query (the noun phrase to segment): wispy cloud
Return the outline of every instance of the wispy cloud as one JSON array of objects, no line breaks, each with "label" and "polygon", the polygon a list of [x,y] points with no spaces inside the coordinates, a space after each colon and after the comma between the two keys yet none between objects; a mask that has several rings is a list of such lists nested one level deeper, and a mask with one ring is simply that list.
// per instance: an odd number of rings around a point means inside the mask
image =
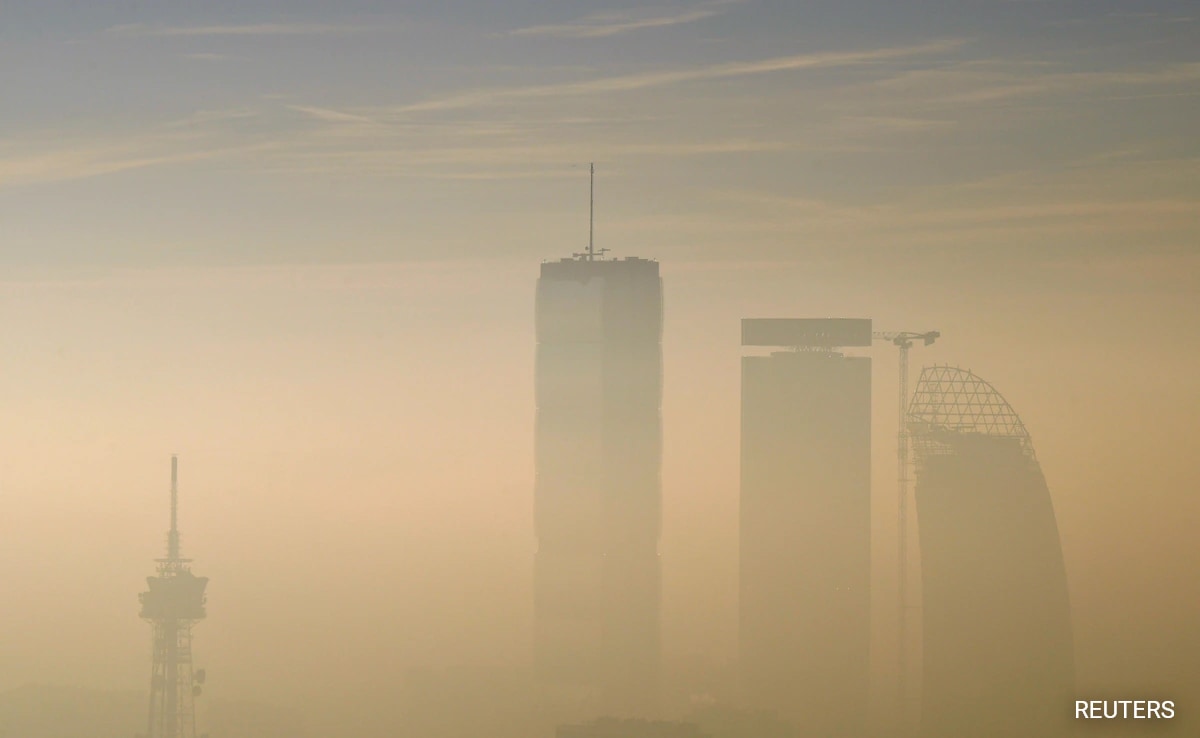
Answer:
[{"label": "wispy cloud", "polygon": [[724,79],[780,72],[859,65],[917,56],[949,52],[962,46],[963,41],[951,39],[912,46],[892,47],[864,51],[832,52],[776,57],[761,60],[710,65],[687,69],[629,74],[558,84],[477,90],[415,103],[399,108],[399,112],[411,113],[450,110],[492,105],[521,100],[565,96],[577,96],[637,91],[691,82]]},{"label": "wispy cloud", "polygon": [[266,144],[205,147],[176,151],[150,152],[135,144],[98,145],[75,146],[46,152],[7,157],[0,153],[0,187],[40,184],[69,181],[164,165],[191,163],[225,156],[248,153],[270,147]]},{"label": "wispy cloud", "polygon": [[96,136],[73,140],[65,137],[41,135],[0,141],[0,188],[65,182],[155,167],[195,163],[277,148],[277,143],[260,137],[252,138],[231,136],[227,127],[235,121],[254,118],[258,113],[243,109],[199,111],[185,118],[164,123],[142,131],[119,135]]},{"label": "wispy cloud", "polygon": [[1140,25],[1190,23],[1195,21],[1194,16],[1180,15],[1169,15],[1157,12],[1112,12],[1099,15],[1094,14],[1075,18],[1059,19],[1046,21],[1046,25],[1052,27],[1084,28],[1136,23]]},{"label": "wispy cloud", "polygon": [[373,118],[363,115],[323,107],[299,105],[289,105],[288,108],[320,121],[332,123],[353,123],[372,124],[377,123]]},{"label": "wispy cloud", "polygon": [[890,116],[850,116],[839,121],[839,129],[841,133],[867,135],[892,132],[897,133],[921,133],[933,131],[942,131],[955,127],[958,123],[953,120],[901,117]]},{"label": "wispy cloud", "polygon": [[134,24],[115,26],[107,29],[106,33],[123,36],[158,37],[202,37],[225,36],[289,36],[357,33],[370,30],[367,26],[324,24],[282,23],[261,23],[257,24],[190,26],[157,26],[145,24]]},{"label": "wispy cloud", "polygon": [[[943,242],[957,238],[963,245],[976,238],[1019,243],[1022,236],[1039,237],[1057,234],[1076,242],[1082,237],[1111,241],[1149,234],[1165,235],[1172,241],[1187,242],[1194,238],[1200,212],[1195,179],[1200,162],[1183,160],[1132,160],[1124,156],[1112,158],[1091,157],[1077,166],[1050,171],[1031,170],[983,180],[970,187],[958,182],[916,189],[872,202],[855,202],[819,196],[790,196],[767,191],[714,191],[711,218],[737,223],[737,227],[762,228],[777,232],[803,232],[833,241],[863,241],[882,236],[895,243]],[[1156,188],[1153,183],[1164,183],[1168,186]]]},{"label": "wispy cloud", "polygon": [[259,116],[259,111],[244,107],[239,108],[217,109],[204,109],[195,111],[184,117],[166,123],[164,128],[194,128],[198,126],[205,126],[255,118]]},{"label": "wispy cloud", "polygon": [[1153,70],[1136,72],[1116,71],[1057,73],[1034,75],[1028,79],[984,86],[952,96],[948,99],[953,102],[985,102],[1032,95],[1039,95],[1124,86],[1160,86],[1200,82],[1200,63],[1188,63],[1161,67]]},{"label": "wispy cloud", "polygon": [[595,78],[557,84],[485,90],[455,94],[411,104],[345,107],[295,102],[285,107],[303,116],[299,127],[289,133],[287,149],[270,162],[276,170],[314,174],[354,173],[360,176],[471,179],[558,177],[563,163],[596,159],[609,161],[698,158],[738,154],[820,152],[824,154],[863,152],[895,143],[897,135],[907,137],[951,130],[958,122],[944,117],[901,115],[867,109],[815,112],[818,105],[788,126],[739,124],[743,117],[718,114],[689,129],[689,135],[665,132],[664,122],[651,111],[624,120],[596,121],[593,107],[574,109],[566,100],[556,101],[555,113],[518,106],[500,111],[492,109],[507,102],[525,102],[562,96],[583,101],[594,95],[664,87],[675,84],[808,69],[876,64],[957,49],[964,42],[949,40],[913,46],[780,57],[684,69]]},{"label": "wispy cloud", "polygon": [[708,212],[648,214],[616,219],[608,227],[616,233],[669,234],[673,238],[742,238],[750,241],[766,239],[779,243],[779,247],[762,246],[762,254],[791,252],[793,239],[802,235],[812,249],[829,252],[885,242],[892,248],[948,247],[958,252],[970,248],[1001,248],[997,253],[1048,248],[1129,248],[1129,244],[1183,247],[1194,242],[1196,217],[1200,217],[1200,202],[1183,198],[1143,199],[1132,193],[1113,193],[1105,200],[1060,199],[1041,202],[1015,202],[999,204],[928,205],[912,202],[891,202],[868,205],[847,204],[834,201],[780,197],[758,192],[728,198],[729,209],[716,206]]},{"label": "wispy cloud", "polygon": [[189,53],[181,55],[185,58],[196,61],[213,62],[220,62],[229,60],[233,57],[224,54],[216,53]]},{"label": "wispy cloud", "polygon": [[1003,60],[969,60],[946,67],[913,70],[871,83],[874,88],[902,94],[907,102],[958,104],[1000,103],[1033,98],[1053,96],[1061,102],[1074,101],[1066,95],[1124,88],[1165,88],[1185,86],[1194,94],[1196,84],[1200,82],[1200,63],[1175,63],[1140,69],[1073,71],[1059,71],[1048,63],[1026,63]]},{"label": "wispy cloud", "polygon": [[649,14],[636,14],[631,12],[594,14],[561,24],[537,25],[513,30],[508,34],[515,36],[537,36],[567,38],[602,38],[635,31],[683,25],[704,20],[726,13],[734,5],[739,4],[745,0],[726,0],[722,2],[708,3],[696,8],[671,12],[664,10]]},{"label": "wispy cloud", "polygon": [[357,147],[335,146],[327,148],[310,138],[293,141],[294,146],[282,151],[270,166],[280,172],[315,174],[351,173],[361,177],[412,177],[426,179],[508,179],[555,178],[578,175],[568,172],[568,162],[586,161],[589,157],[612,161],[634,158],[642,160],[792,151],[797,145],[788,142],[729,139],[683,142],[592,142],[588,144],[547,141],[498,142],[490,145],[435,143],[420,145],[411,140],[390,143],[370,140]]}]

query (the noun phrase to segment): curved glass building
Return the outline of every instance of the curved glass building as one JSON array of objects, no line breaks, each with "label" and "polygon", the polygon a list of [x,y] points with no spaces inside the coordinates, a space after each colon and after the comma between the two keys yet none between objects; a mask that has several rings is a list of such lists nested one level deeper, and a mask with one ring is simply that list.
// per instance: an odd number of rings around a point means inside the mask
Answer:
[{"label": "curved glass building", "polygon": [[920,538],[923,599],[923,680],[920,735],[930,738],[1010,736],[1035,737],[1069,735],[1073,714],[1073,639],[1065,566],[1051,498],[1029,435],[1018,415],[994,387],[968,370],[939,366],[923,369],[909,407],[908,420],[917,472],[915,493]]}]

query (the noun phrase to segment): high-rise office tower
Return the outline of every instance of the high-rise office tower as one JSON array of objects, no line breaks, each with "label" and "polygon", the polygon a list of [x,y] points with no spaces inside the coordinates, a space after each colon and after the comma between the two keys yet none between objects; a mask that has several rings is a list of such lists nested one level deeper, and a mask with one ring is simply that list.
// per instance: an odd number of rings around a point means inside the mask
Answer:
[{"label": "high-rise office tower", "polygon": [[741,488],[740,507],[740,663],[746,700],[755,706],[774,710],[797,724],[800,736],[862,736],[869,688],[870,569],[871,359],[844,354],[842,347],[869,347],[872,337],[870,319],[746,319],[742,325],[742,345],[749,347],[787,347],[767,355],[746,355],[742,361]]},{"label": "high-rise office tower", "polygon": [[538,545],[535,561],[535,629],[537,669],[541,683],[561,689],[577,689],[589,712],[620,717],[650,717],[656,710],[659,653],[661,464],[662,288],[658,262],[636,258],[602,260],[591,249],[575,258],[543,263],[537,287],[536,430],[535,522]]},{"label": "high-rise office tower", "polygon": [[923,599],[923,668],[921,736],[931,738],[1023,736],[1045,738],[1071,734],[1074,674],[1072,629],[1065,566],[1051,498],[1027,430],[1008,402],[988,383],[967,370],[937,365],[923,369],[907,413],[917,470],[915,493],[920,538]]}]

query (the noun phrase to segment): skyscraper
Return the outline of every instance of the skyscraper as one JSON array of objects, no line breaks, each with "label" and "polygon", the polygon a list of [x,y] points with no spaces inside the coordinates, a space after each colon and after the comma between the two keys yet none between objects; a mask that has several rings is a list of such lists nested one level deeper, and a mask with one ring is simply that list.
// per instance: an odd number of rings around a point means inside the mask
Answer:
[{"label": "skyscraper", "polygon": [[659,651],[661,483],[662,286],[658,262],[636,258],[603,261],[590,252],[575,258],[543,263],[537,288],[536,431],[535,523],[538,546],[535,562],[536,659],[540,681],[551,686],[577,688],[594,713],[621,717],[652,716],[656,708]]},{"label": "skyscraper", "polygon": [[870,319],[746,320],[742,323],[742,346],[790,347],[785,351],[743,357],[740,526],[740,661],[746,700],[755,706],[775,710],[795,722],[803,736],[861,736],[869,688],[871,376],[870,358],[845,355],[840,347],[867,347],[872,340]]},{"label": "skyscraper", "polygon": [[1051,498],[1027,429],[1009,403],[988,383],[967,370],[941,366],[923,369],[909,407],[909,427],[914,445],[917,476],[915,491],[920,538],[923,599],[923,673],[921,735],[931,738],[1010,736],[1048,737],[1069,734],[1073,715],[1073,640],[1065,567]]}]

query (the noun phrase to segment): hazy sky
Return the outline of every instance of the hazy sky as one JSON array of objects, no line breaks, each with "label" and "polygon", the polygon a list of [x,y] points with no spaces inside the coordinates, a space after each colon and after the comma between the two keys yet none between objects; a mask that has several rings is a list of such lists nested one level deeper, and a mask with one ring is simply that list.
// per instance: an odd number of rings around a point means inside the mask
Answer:
[{"label": "hazy sky", "polygon": [[580,166],[595,159],[601,170],[601,232],[608,245],[653,250],[665,259],[785,259],[831,255],[886,266],[951,269],[947,252],[1054,269],[1089,255],[1099,264],[1132,261],[1138,269],[1170,272],[1194,247],[1199,63],[1195,51],[1200,30],[1195,2],[1080,2],[807,2],[755,0],[636,7],[577,2],[433,3],[184,3],[6,3],[0,35],[0,180],[6,264],[125,265],[336,262],[509,256],[533,260],[578,244]]},{"label": "hazy sky", "polygon": [[[35,680],[139,688],[148,672],[148,629],[136,619],[136,594],[162,542],[170,452],[181,453],[184,545],[211,583],[211,620],[196,633],[215,691],[284,699],[353,689],[368,664],[522,664],[528,660],[532,554],[532,302],[538,262],[583,249],[587,238],[587,162],[597,162],[597,244],[662,261],[666,295],[664,635],[668,657],[727,661],[734,656],[739,317],[866,314],[881,328],[942,329],[945,338],[913,359],[964,364],[996,384],[1030,426],[1058,509],[1079,630],[1080,668],[1107,684],[1179,683],[1196,669],[1195,499],[1200,316],[1200,2],[746,0],[635,5],[617,2],[83,2],[3,0],[0,6],[0,392],[0,589],[0,689]],[[876,351],[877,580],[886,596],[895,424],[895,355]]]}]

